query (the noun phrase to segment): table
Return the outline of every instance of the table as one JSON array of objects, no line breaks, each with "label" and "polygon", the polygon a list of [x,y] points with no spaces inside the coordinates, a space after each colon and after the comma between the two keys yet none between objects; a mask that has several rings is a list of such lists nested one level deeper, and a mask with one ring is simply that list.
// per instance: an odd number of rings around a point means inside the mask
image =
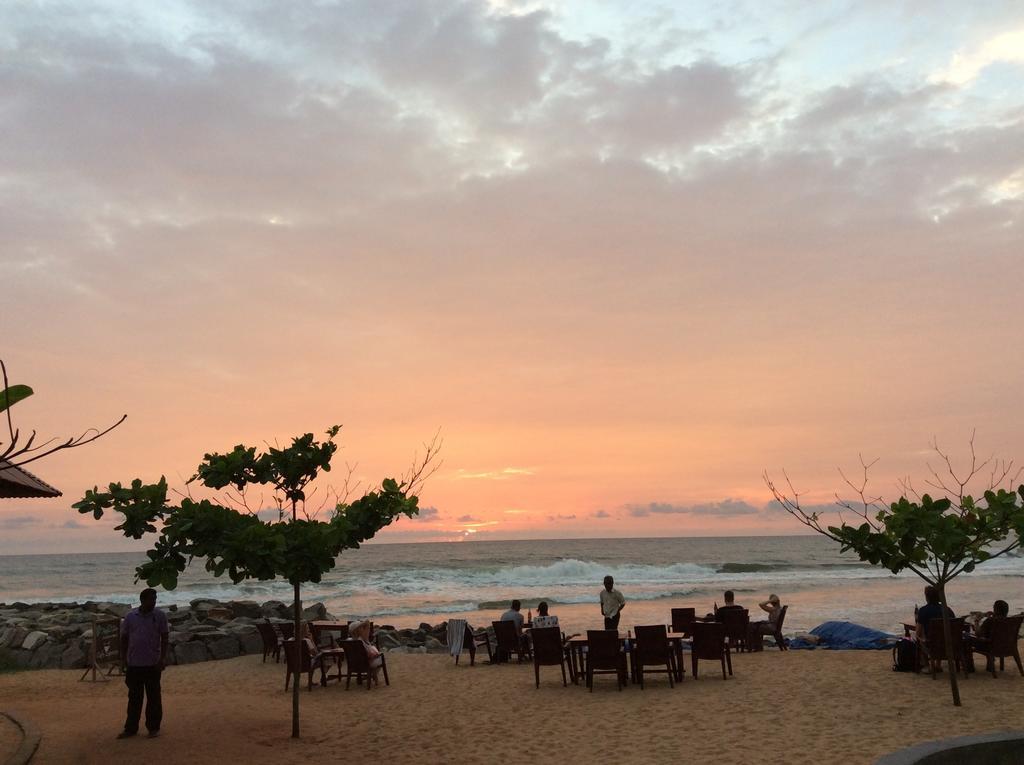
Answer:
[{"label": "table", "polygon": [[[573,637],[566,641],[565,646],[569,656],[569,672],[573,683],[578,685],[579,677],[583,674],[585,667],[584,650],[588,644],[588,637],[580,635]],[[674,678],[677,681],[682,681],[685,674],[683,663],[683,643],[689,639],[689,634],[682,632],[668,632],[667,637],[674,651],[676,660],[676,670]],[[630,678],[635,683],[637,675],[633,659],[632,650],[626,650],[630,667]],[[619,635],[620,644],[624,647],[627,640],[631,641],[631,649],[635,642],[635,638]]]},{"label": "table", "polygon": [[[321,635],[326,632],[331,633],[336,632],[340,633],[340,639],[346,639],[348,636],[348,622],[343,622],[319,620],[309,622],[310,632],[314,641],[318,648],[321,647],[320,640]],[[331,637],[331,646],[337,645],[333,635]]]}]

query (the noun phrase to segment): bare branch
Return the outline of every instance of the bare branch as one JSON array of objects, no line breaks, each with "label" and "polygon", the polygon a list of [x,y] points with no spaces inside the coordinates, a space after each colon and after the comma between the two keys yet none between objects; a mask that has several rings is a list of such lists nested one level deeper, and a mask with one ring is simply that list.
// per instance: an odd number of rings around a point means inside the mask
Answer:
[{"label": "bare branch", "polygon": [[443,464],[443,460],[438,459],[440,451],[443,446],[443,440],[440,436],[440,428],[430,441],[423,444],[425,451],[422,460],[418,460],[418,455],[414,454],[411,467],[402,478],[401,485],[406,495],[419,494],[428,479],[438,471]]}]

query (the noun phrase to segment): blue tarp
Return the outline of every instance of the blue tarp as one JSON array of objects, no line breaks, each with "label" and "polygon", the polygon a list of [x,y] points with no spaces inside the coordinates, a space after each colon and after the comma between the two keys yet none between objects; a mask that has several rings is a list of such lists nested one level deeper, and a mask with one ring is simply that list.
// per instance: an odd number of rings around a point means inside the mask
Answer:
[{"label": "blue tarp", "polygon": [[821,648],[837,650],[860,649],[884,649],[890,647],[898,638],[893,635],[850,622],[838,621],[828,621],[811,630],[810,634],[817,636],[820,640],[817,644],[798,638],[790,640],[789,649],[808,649]]}]

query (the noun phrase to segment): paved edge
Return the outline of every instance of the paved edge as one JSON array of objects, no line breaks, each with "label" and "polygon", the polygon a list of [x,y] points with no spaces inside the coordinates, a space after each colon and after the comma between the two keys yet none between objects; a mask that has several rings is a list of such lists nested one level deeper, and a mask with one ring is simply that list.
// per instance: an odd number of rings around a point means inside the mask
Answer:
[{"label": "paved edge", "polygon": [[925,742],[886,755],[876,760],[875,765],[912,765],[927,756],[956,749],[974,744],[997,743],[1015,741],[1024,741],[1024,732],[1007,730],[1001,732],[963,736],[936,741]]},{"label": "paved edge", "polygon": [[32,724],[16,716],[12,712],[0,710],[0,714],[7,718],[21,730],[22,736],[21,744],[12,756],[7,759],[4,765],[25,765],[30,762],[37,750],[41,741],[41,735]]}]

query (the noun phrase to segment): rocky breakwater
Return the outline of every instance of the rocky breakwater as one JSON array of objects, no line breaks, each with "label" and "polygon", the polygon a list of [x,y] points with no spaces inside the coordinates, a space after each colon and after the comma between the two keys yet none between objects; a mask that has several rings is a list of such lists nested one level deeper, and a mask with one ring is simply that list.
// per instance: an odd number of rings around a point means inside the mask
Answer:
[{"label": "rocky breakwater", "polygon": [[[107,630],[116,630],[116,623],[110,617],[123,617],[133,606],[123,604],[90,601],[83,603],[0,603],[0,648],[18,667],[80,669],[87,665],[95,621],[99,618],[108,621]],[[263,654],[263,642],[255,625],[258,621],[291,622],[291,607],[279,601],[271,601],[261,604],[254,601],[220,601],[209,599],[192,600],[188,607],[160,606],[168,618],[170,628],[168,664],[183,664],[230,658],[245,654]],[[377,628],[380,645],[386,651],[413,652],[443,652],[447,623],[434,626],[423,623],[416,629],[397,629],[391,625]],[[303,621],[321,620],[342,621],[329,614],[322,603],[314,603],[303,610]]]}]

